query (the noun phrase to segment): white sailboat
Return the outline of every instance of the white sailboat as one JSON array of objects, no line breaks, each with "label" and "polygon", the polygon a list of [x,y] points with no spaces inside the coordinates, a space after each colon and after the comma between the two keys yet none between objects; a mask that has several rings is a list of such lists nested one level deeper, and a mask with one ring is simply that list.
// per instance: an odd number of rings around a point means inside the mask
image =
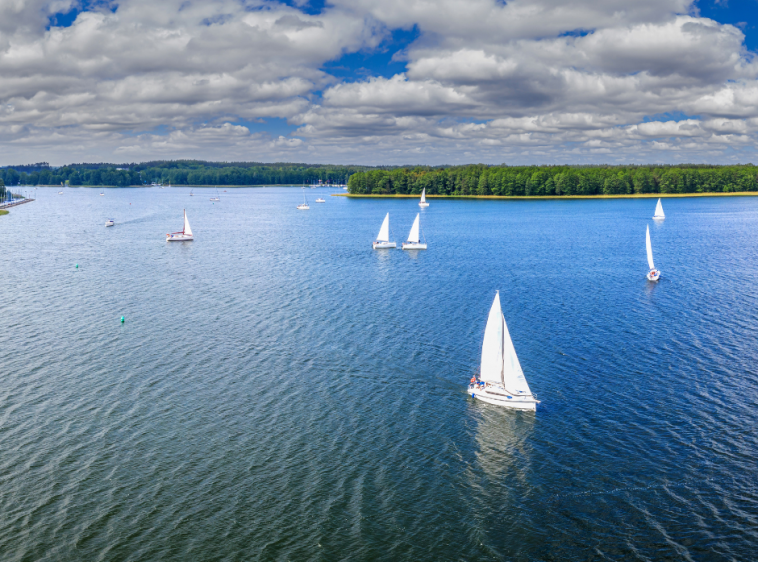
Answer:
[{"label": "white sailboat", "polygon": [[210,198],[210,201],[220,201],[219,193],[218,192],[217,187],[216,189],[216,196]]},{"label": "white sailboat", "polygon": [[662,208],[661,199],[659,198],[655,209],[655,213],[653,217],[653,219],[660,220],[665,219],[665,215],[663,210]]},{"label": "white sailboat", "polygon": [[103,196],[105,195],[103,191],[101,189],[101,193],[98,195]]},{"label": "white sailboat", "polygon": [[305,192],[303,187],[303,195],[304,199],[303,203],[297,206],[298,211],[299,210],[307,210],[310,208],[307,202],[307,200],[305,196]]},{"label": "white sailboat", "polygon": [[417,214],[406,242],[402,243],[402,250],[426,250],[428,244],[420,242],[420,214]]},{"label": "white sailboat", "polygon": [[382,224],[378,235],[376,241],[372,243],[373,249],[383,249],[396,248],[396,242],[389,242],[389,213],[387,213]]},{"label": "white sailboat", "polygon": [[532,393],[525,378],[513,345],[502,311],[498,290],[490,310],[483,340],[479,378],[472,377],[468,392],[475,398],[491,404],[517,409],[534,411],[539,402]]},{"label": "white sailboat", "polygon": [[429,203],[426,202],[425,193],[425,187],[422,191],[421,198],[419,205],[420,207],[424,208],[429,206]]},{"label": "white sailboat", "polygon": [[184,227],[182,231],[169,234],[166,234],[166,241],[193,241],[193,234],[189,224],[185,209],[184,214]]},{"label": "white sailboat", "polygon": [[325,199],[319,197],[314,201],[317,203],[325,203]]},{"label": "white sailboat", "polygon": [[649,230],[649,225],[646,231],[646,240],[647,258],[650,270],[647,275],[647,279],[651,281],[658,281],[660,277],[660,271],[656,269],[654,264],[653,257],[652,248]]}]

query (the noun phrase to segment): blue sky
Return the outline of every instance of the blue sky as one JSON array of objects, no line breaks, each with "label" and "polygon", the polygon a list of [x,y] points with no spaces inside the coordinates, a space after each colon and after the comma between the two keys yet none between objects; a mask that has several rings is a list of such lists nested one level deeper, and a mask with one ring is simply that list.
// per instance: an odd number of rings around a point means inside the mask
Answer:
[{"label": "blue sky", "polygon": [[154,158],[194,158],[390,164],[500,163],[755,162],[758,130],[758,0],[635,0],[532,0],[522,3],[497,0],[336,0],[332,2],[291,0],[162,0],[28,0],[0,5],[0,164],[48,161],[134,160]]}]

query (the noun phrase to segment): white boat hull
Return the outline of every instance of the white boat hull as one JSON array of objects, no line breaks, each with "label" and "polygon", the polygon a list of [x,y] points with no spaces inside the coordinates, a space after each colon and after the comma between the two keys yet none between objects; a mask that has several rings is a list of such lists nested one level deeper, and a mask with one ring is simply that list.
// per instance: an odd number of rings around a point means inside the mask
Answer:
[{"label": "white boat hull", "polygon": [[403,243],[402,245],[402,249],[405,250],[426,250],[427,248],[427,244],[423,243]]},{"label": "white boat hull", "polygon": [[429,203],[424,202],[420,202],[419,205],[419,207],[423,207],[422,208],[430,206],[429,205]]},{"label": "white boat hull", "polygon": [[391,249],[396,248],[396,243],[394,242],[373,242],[372,247],[373,245],[373,249]]},{"label": "white boat hull", "polygon": [[106,221],[105,226],[108,227],[114,226],[114,221]]},{"label": "white boat hull", "polygon": [[650,281],[657,282],[660,278],[660,271],[652,272],[652,271],[647,274],[647,279]]},{"label": "white boat hull", "polygon": [[169,241],[190,241],[194,240],[192,235],[180,234],[169,234],[166,239],[167,243]]},{"label": "white boat hull", "polygon": [[309,206],[308,205],[300,204],[302,205],[298,205],[297,208],[299,210],[309,210]]},{"label": "white boat hull", "polygon": [[665,218],[665,216],[653,216],[652,218],[655,220],[664,220]]},{"label": "white boat hull", "polygon": [[507,395],[502,390],[498,392],[490,391],[490,388],[483,388],[478,385],[470,385],[468,389],[472,397],[487,403],[508,408],[521,410],[536,411],[536,405],[540,402],[532,396]]}]

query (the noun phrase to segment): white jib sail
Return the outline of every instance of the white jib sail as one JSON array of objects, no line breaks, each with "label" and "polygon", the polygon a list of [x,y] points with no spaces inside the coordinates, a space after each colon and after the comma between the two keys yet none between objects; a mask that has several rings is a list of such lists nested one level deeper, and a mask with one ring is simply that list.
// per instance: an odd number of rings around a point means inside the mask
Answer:
[{"label": "white jib sail", "polygon": [[187,218],[186,211],[185,209],[184,214],[184,234],[192,236],[192,232]]},{"label": "white jib sail", "polygon": [[380,242],[389,242],[389,213],[387,213],[383,222],[376,240]]},{"label": "white jib sail", "polygon": [[661,200],[659,197],[656,207],[655,211],[654,218],[665,218],[665,215],[662,208]]},{"label": "white jib sail", "polygon": [[408,237],[408,242],[417,243],[419,242],[419,232],[420,228],[419,221],[419,214],[417,214]]},{"label": "white jib sail", "polygon": [[421,203],[426,202],[425,195],[425,187],[422,191],[421,198]]},{"label": "white jib sail", "polygon": [[508,328],[504,317],[501,312],[503,328],[503,339],[504,343],[503,348],[503,385],[506,391],[524,395],[531,395],[531,391],[525,378],[523,372],[510,336]]},{"label": "white jib sail", "polygon": [[650,270],[655,269],[653,258],[652,248],[650,236],[649,231],[649,225],[646,231],[646,240],[647,258]]}]

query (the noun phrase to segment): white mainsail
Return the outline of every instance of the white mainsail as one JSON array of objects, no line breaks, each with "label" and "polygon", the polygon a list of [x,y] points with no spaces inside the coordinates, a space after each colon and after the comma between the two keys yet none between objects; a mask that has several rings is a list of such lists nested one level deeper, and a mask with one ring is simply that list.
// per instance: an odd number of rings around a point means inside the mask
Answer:
[{"label": "white mainsail", "polygon": [[425,196],[425,187],[422,191],[421,198],[420,202],[423,203],[427,202],[426,201]]},{"label": "white mainsail", "polygon": [[532,394],[525,378],[508,330],[501,308],[499,292],[497,292],[488,317],[482,349],[480,372],[480,381],[502,385],[505,391],[515,394]]},{"label": "white mainsail", "polygon": [[419,221],[419,215],[418,213],[415,219],[410,232],[407,240],[408,242],[417,243],[419,242],[419,232],[420,228]]},{"label": "white mainsail", "polygon": [[665,218],[665,215],[662,208],[661,199],[659,198],[656,206],[655,213],[653,218]]},{"label": "white mainsail", "polygon": [[187,218],[186,211],[185,209],[184,214],[184,234],[192,236],[192,232]]},{"label": "white mainsail", "polygon": [[389,242],[389,213],[387,213],[383,222],[376,240],[380,242]]},{"label": "white mainsail", "polygon": [[649,231],[649,225],[646,231],[646,240],[647,258],[650,270],[655,269],[653,258],[652,248],[650,236]]},{"label": "white mainsail", "polygon": [[503,325],[501,308],[499,295],[499,291],[496,295],[489,313],[488,320],[486,325],[482,349],[480,371],[480,381],[498,384],[502,384],[503,358]]}]

